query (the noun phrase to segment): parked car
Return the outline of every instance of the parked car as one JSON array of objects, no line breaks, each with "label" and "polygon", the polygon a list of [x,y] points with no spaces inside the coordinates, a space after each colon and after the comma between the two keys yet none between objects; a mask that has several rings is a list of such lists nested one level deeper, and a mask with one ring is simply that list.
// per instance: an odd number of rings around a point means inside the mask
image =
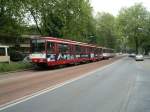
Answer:
[{"label": "parked car", "polygon": [[131,53],[130,55],[129,53],[129,57],[135,57],[137,55],[135,53]]},{"label": "parked car", "polygon": [[135,56],[135,60],[138,61],[144,61],[144,56],[142,54],[138,54]]}]

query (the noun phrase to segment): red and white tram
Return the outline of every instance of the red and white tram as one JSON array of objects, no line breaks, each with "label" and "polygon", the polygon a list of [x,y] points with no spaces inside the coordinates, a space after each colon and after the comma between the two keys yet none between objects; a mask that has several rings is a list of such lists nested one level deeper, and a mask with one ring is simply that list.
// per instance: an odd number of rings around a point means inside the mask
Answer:
[{"label": "red and white tram", "polygon": [[45,65],[49,66],[53,66],[65,64],[73,64],[83,62],[91,61],[95,61],[108,58],[113,56],[113,49],[106,48],[93,45],[85,43],[64,39],[49,37],[41,37],[39,38],[31,39],[31,53],[29,56],[29,57],[32,61],[34,63],[40,66]]}]

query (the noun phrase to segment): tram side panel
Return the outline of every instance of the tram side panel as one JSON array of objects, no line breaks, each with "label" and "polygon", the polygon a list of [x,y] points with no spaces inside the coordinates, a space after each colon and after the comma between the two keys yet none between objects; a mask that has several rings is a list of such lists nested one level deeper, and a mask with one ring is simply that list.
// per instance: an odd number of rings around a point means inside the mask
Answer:
[{"label": "tram side panel", "polygon": [[[89,60],[88,54],[86,52],[86,48],[85,46],[75,45],[69,44],[59,43],[55,43],[55,47],[53,47],[50,49],[54,48],[56,49],[52,52],[54,53],[47,54],[47,62],[49,66],[58,65],[66,64],[70,64],[82,62],[85,62]],[[48,53],[48,50],[47,51]]]},{"label": "tram side panel", "polygon": [[92,47],[83,46],[79,45],[74,45],[59,43],[55,43],[55,47],[50,48],[52,49],[53,48],[55,49],[52,54],[47,54],[48,58],[47,56],[47,62],[49,66],[57,65],[66,64],[71,64],[90,61],[95,61],[99,59],[102,59],[102,49],[101,49],[98,51],[96,51],[96,48]]}]

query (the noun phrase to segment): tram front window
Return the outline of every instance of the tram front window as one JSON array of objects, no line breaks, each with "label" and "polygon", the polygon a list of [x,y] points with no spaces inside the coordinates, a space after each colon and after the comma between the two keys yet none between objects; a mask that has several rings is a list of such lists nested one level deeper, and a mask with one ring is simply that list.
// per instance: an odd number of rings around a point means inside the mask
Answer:
[{"label": "tram front window", "polygon": [[34,52],[45,52],[45,40],[32,40],[31,45],[31,51]]}]

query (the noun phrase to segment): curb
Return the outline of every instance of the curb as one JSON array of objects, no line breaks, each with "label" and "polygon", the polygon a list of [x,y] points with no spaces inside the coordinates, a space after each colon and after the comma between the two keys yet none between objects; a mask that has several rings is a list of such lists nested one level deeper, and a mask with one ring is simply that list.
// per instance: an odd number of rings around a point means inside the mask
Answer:
[{"label": "curb", "polygon": [[26,71],[33,70],[33,68],[28,68],[30,69],[22,69],[13,71],[5,72],[1,72],[0,75],[6,75],[12,73],[21,72]]}]

